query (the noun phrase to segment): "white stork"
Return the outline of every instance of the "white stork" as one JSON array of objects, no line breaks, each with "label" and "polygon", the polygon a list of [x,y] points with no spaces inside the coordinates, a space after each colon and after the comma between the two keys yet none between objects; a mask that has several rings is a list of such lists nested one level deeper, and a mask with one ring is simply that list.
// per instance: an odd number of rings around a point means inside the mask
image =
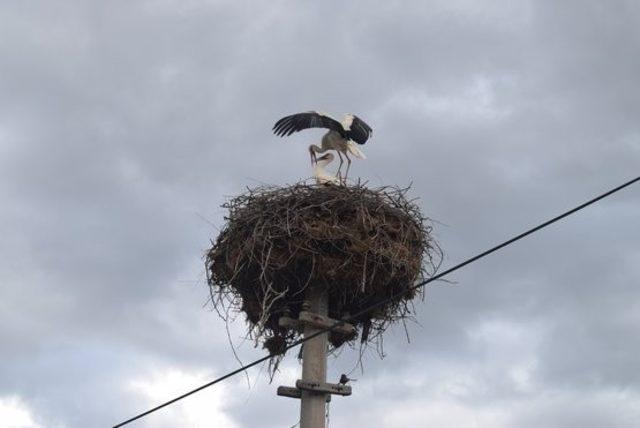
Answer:
[{"label": "white stork", "polygon": [[334,160],[334,154],[328,153],[320,157],[315,160],[314,171],[314,176],[316,180],[317,184],[341,184],[340,179],[333,175],[326,172],[324,168],[330,163]]},{"label": "white stork", "polygon": [[339,177],[343,162],[342,153],[346,158],[348,163],[345,180],[352,162],[347,153],[353,154],[356,158],[367,159],[353,142],[362,145],[372,136],[372,128],[358,117],[347,113],[341,123],[324,113],[312,111],[287,116],[275,122],[273,130],[276,135],[284,137],[305,129],[314,128],[325,128],[330,130],[322,137],[321,148],[314,144],[310,145],[309,148],[312,164],[316,161],[316,154],[325,152],[329,150],[335,150],[338,154],[340,161],[337,174]]}]

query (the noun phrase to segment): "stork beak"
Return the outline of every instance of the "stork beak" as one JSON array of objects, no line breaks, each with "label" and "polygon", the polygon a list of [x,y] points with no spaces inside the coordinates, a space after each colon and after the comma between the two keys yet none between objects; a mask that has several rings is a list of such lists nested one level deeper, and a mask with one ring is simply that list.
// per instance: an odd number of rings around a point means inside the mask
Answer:
[{"label": "stork beak", "polygon": [[313,168],[317,162],[316,154],[315,153],[313,150],[309,150],[310,154],[311,165]]}]

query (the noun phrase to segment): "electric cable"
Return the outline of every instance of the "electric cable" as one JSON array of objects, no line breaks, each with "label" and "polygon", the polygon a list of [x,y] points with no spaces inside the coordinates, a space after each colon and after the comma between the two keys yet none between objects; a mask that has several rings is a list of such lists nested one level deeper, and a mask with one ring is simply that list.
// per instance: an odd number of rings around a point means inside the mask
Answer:
[{"label": "electric cable", "polygon": [[[331,325],[292,343],[285,348],[285,352],[313,338],[331,331],[337,327],[341,326],[356,318],[381,306],[409,292],[422,287],[495,252],[562,219],[571,215],[639,181],[639,176],[618,186],[536,226],[462,262],[446,270],[372,305],[364,310],[338,321]],[[269,354],[228,373],[199,387],[133,417],[112,427],[119,428],[182,399],[231,377],[267,360],[273,356]]]}]

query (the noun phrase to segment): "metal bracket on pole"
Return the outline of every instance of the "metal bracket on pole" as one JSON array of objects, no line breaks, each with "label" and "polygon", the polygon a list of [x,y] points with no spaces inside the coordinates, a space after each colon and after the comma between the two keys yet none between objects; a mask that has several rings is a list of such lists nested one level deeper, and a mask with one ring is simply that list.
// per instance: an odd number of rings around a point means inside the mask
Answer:
[{"label": "metal bracket on pole", "polygon": [[326,316],[306,311],[301,311],[299,314],[299,322],[318,328],[327,329],[331,328],[331,331],[342,335],[349,336],[353,335],[356,331],[353,325],[346,323],[333,327],[338,321]]},{"label": "metal bracket on pole", "polygon": [[356,331],[355,327],[348,323],[346,323],[333,327],[339,321],[323,315],[317,314],[307,311],[300,311],[298,320],[287,316],[283,316],[279,318],[279,326],[289,329],[301,332],[303,331],[305,325],[321,329],[327,329],[331,328],[331,332],[346,336],[352,336]]},{"label": "metal bracket on pole", "polygon": [[[277,389],[277,395],[292,398],[300,399],[302,395],[302,390],[295,387],[279,386]],[[326,401],[328,404],[331,400],[331,395],[327,393],[326,397]]]},{"label": "metal bracket on pole", "polygon": [[300,390],[308,391],[318,393],[334,394],[338,395],[347,396],[351,395],[351,386],[340,384],[325,383],[313,382],[301,380],[296,380],[296,388]]},{"label": "metal bracket on pole", "polygon": [[277,390],[277,395],[292,398],[301,398],[302,391],[308,391],[313,393],[326,394],[326,401],[331,402],[331,395],[335,395],[348,396],[352,394],[351,386],[341,384],[323,383],[300,380],[296,380],[296,387],[279,386]]}]

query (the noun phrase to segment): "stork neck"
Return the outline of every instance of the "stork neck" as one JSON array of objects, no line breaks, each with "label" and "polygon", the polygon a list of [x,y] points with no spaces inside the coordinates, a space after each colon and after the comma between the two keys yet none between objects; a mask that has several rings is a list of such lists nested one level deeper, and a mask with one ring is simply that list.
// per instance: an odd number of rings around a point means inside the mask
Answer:
[{"label": "stork neck", "polygon": [[314,144],[313,144],[309,146],[309,150],[318,153],[323,153],[327,151],[329,149],[324,149]]}]

